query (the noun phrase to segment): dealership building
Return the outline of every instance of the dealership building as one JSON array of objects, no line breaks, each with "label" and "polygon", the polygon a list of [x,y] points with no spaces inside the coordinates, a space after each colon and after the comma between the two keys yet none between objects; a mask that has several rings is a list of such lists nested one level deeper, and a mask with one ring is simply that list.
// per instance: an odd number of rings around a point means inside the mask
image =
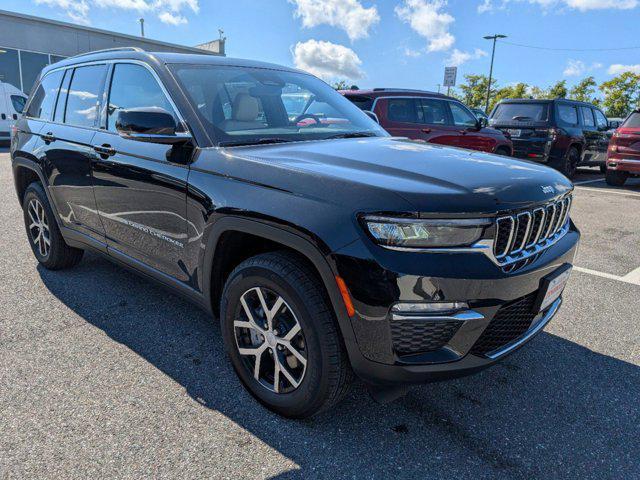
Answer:
[{"label": "dealership building", "polygon": [[42,68],[49,64],[54,63],[68,57],[96,50],[120,47],[138,47],[147,51],[162,51],[184,53],[206,53],[225,56],[225,39],[216,40],[194,47],[183,46],[154,40],[148,38],[123,34],[52,20],[0,10],[0,82],[10,83],[25,93],[29,92]]}]

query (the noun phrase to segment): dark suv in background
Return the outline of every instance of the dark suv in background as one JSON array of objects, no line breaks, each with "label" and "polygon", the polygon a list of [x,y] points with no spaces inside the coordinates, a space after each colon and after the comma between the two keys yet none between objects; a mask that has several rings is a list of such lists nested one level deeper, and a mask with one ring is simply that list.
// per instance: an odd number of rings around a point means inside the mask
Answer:
[{"label": "dark suv in background", "polygon": [[469,109],[457,99],[436,93],[412,90],[376,88],[372,90],[358,90],[340,91],[344,96],[364,111],[372,112],[382,127],[392,135],[438,144],[488,152],[508,156],[512,154],[512,144],[505,134],[496,129],[487,128],[485,120],[480,119]]},{"label": "dark suv in background", "polygon": [[[553,169],[510,158],[392,138],[380,126],[324,82],[304,72],[274,65],[215,56],[143,52],[133,49],[120,49],[73,57],[43,69],[12,141],[11,154],[17,195],[23,209],[27,239],[41,266],[56,270],[74,266],[88,249],[168,286],[219,318],[219,334],[239,379],[260,402],[280,414],[300,419],[336,405],[348,388],[353,372],[366,381],[377,398],[390,400],[408,384],[471,374],[505,357],[540,332],[558,311],[580,235],[570,218],[572,184]],[[308,98],[314,113],[293,113],[299,106],[292,96]]]},{"label": "dark suv in background", "polygon": [[570,178],[574,177],[577,166],[598,166],[604,173],[609,138],[608,133],[609,123],[603,112],[592,104],[562,99],[550,100],[511,99],[501,101],[490,114],[490,125],[509,134],[514,146],[514,156],[543,163],[555,168]]}]

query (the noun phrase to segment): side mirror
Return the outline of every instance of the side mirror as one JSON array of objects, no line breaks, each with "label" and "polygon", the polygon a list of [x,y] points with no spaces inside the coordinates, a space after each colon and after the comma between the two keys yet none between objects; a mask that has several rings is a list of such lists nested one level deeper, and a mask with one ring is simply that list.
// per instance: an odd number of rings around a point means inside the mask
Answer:
[{"label": "side mirror", "polygon": [[476,129],[479,130],[488,126],[488,121],[483,117],[479,118],[478,118],[476,122]]},{"label": "side mirror", "polygon": [[368,110],[365,110],[364,113],[366,114],[373,120],[377,123],[380,124],[378,116],[373,112]]},{"label": "side mirror", "polygon": [[148,107],[146,108],[137,108],[126,110],[120,110],[116,120],[116,129],[122,137],[129,139],[143,142],[165,144],[177,144],[184,143],[192,139],[188,134],[177,132],[177,124],[172,114],[163,109],[155,107]]}]

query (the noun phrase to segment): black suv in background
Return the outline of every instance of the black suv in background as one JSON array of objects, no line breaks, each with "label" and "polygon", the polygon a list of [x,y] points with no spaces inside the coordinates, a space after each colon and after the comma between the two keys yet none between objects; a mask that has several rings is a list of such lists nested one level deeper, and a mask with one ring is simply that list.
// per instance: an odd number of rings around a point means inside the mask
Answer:
[{"label": "black suv in background", "polygon": [[[580,236],[570,217],[572,184],[553,169],[505,157],[391,138],[380,126],[324,82],[301,71],[263,63],[211,56],[140,52],[129,48],[72,57],[44,69],[13,137],[11,151],[16,191],[23,210],[27,237],[37,261],[50,270],[73,267],[88,249],[167,285],[220,319],[219,333],[237,375],[252,395],[272,410],[289,417],[307,417],[336,404],[345,393],[354,372],[367,382],[376,398],[390,400],[409,383],[430,381],[473,373],[505,357],[541,331],[558,310]],[[312,113],[294,114],[291,96],[303,96],[313,103]]]},{"label": "black suv in background", "polygon": [[490,115],[490,125],[504,131],[510,135],[514,146],[514,156],[547,164],[557,169],[572,179],[578,166],[599,166],[602,172],[606,171],[605,162],[610,138],[607,133],[609,129],[609,123],[603,112],[592,104],[563,99],[550,100],[510,99],[499,102]]}]

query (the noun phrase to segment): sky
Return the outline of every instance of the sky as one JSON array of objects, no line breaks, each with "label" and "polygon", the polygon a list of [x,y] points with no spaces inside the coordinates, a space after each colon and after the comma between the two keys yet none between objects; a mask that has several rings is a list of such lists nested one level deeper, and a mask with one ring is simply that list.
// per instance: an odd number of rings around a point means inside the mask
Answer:
[{"label": "sky", "polygon": [[497,44],[494,71],[500,87],[520,82],[544,87],[563,79],[570,85],[591,74],[601,83],[626,70],[640,72],[640,0],[0,0],[0,8],[135,35],[139,34],[139,18],[144,16],[146,35],[151,38],[186,45],[194,45],[219,38],[218,28],[222,28],[227,39],[227,55],[298,67],[313,73],[328,81],[345,80],[362,88],[389,87],[437,90],[443,79],[445,66],[459,66],[458,81],[466,74],[488,74],[492,43],[482,38],[487,35],[503,34],[509,37]]}]

